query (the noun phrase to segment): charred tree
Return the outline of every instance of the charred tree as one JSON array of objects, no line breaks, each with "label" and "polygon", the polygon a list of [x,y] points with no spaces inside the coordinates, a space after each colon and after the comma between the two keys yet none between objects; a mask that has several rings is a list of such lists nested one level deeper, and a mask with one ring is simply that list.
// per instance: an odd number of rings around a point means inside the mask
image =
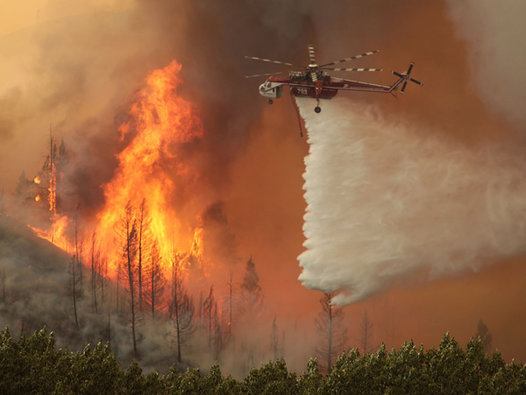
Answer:
[{"label": "charred tree", "polygon": [[77,310],[77,290],[76,292],[77,287],[76,266],[77,266],[76,259],[77,261],[76,255],[73,255],[72,257],[70,269],[71,277],[71,288],[73,307],[75,324],[78,330],[79,326]]},{"label": "charred tree", "polygon": [[132,332],[132,337],[134,356],[138,356],[136,336],[136,329],[135,282],[137,243],[137,224],[132,210],[131,202],[128,202],[127,206],[126,206],[122,224],[125,236],[123,256],[127,283],[130,299],[131,326]]},{"label": "charred tree", "polygon": [[182,362],[181,347],[184,341],[184,337],[188,336],[194,329],[193,321],[194,317],[194,308],[193,301],[184,287],[181,271],[181,258],[175,253],[172,262],[172,297],[171,304],[176,331],[177,357],[178,362]]},{"label": "charred tree", "polygon": [[99,254],[95,252],[96,238],[95,231],[92,235],[91,252],[91,280],[90,284],[92,299],[92,308],[95,313],[98,311],[97,298],[97,278],[100,271],[99,267],[100,263]]},{"label": "charred tree", "polygon": [[338,354],[344,349],[347,335],[346,330],[343,326],[343,311],[331,304],[331,300],[334,295],[333,293],[324,293],[320,300],[320,304],[322,308],[316,319],[317,328],[321,338],[321,343],[317,349],[317,353],[319,357],[321,364],[325,365],[327,372],[331,371],[333,362]]},{"label": "charred tree", "polygon": [[99,259],[97,279],[98,279],[100,290],[100,303],[103,307],[104,305],[105,300],[106,280],[108,274],[107,271],[108,270],[107,259],[103,258],[100,257],[100,252],[99,254]]},{"label": "charred tree", "polygon": [[155,319],[155,312],[159,307],[163,305],[163,298],[166,281],[161,264],[161,258],[156,244],[154,243],[150,252],[150,263],[143,274],[149,279],[145,283],[144,296],[145,302],[150,304],[152,319]]},{"label": "charred tree", "polygon": [[139,215],[137,227],[138,227],[138,261],[137,268],[139,311],[143,311],[143,285],[144,281],[143,276],[143,262],[145,239],[145,235],[149,224],[149,220],[146,215],[145,206],[145,199],[143,199],[140,205],[139,210]]},{"label": "charred tree", "polygon": [[83,273],[82,256],[83,244],[81,240],[79,240],[78,233],[79,226],[78,211],[78,205],[75,214],[75,228],[74,232],[75,244],[75,260],[74,265],[75,267],[73,273],[76,274],[76,281],[74,281],[79,283],[75,284],[78,297],[82,296],[83,292]]},{"label": "charred tree", "polygon": [[371,340],[373,328],[373,324],[369,320],[368,315],[366,310],[364,312],[360,328],[361,335],[360,340],[360,346],[361,344],[363,354],[369,353],[371,346]]},{"label": "charred tree", "polygon": [[215,316],[217,305],[214,294],[213,289],[213,284],[210,288],[208,296],[203,300],[202,309],[202,313],[205,323],[208,336],[208,345],[210,349],[212,349],[213,339],[215,334],[214,330]]}]

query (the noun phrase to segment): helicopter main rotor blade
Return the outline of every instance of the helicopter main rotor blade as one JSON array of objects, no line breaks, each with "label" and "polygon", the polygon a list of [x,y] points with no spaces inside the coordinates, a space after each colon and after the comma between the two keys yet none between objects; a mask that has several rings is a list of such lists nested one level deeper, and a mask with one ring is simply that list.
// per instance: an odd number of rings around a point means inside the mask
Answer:
[{"label": "helicopter main rotor blade", "polygon": [[403,93],[405,90],[407,85],[407,81],[404,81],[403,85],[401,89],[401,93]]},{"label": "helicopter main rotor blade", "polygon": [[341,71],[347,71],[370,72],[376,72],[381,71],[384,69],[378,68],[331,68],[323,67],[322,70]]},{"label": "helicopter main rotor blade", "polygon": [[309,56],[309,60],[310,64],[316,64],[315,55],[315,50],[313,44],[309,44],[308,46]]},{"label": "helicopter main rotor blade", "polygon": [[[245,56],[246,59],[253,60],[263,61],[264,62],[278,64],[288,66],[294,66],[293,64],[286,62],[275,60],[268,59],[264,58],[255,57]],[[300,66],[295,66],[298,67]]]},{"label": "helicopter main rotor blade", "polygon": [[411,81],[421,86],[423,86],[423,83],[419,81],[412,78],[410,78],[410,82]]},{"label": "helicopter main rotor blade", "polygon": [[346,58],[342,59],[326,64],[319,66],[322,67],[327,66],[331,66],[335,65],[339,63],[343,63],[352,60],[375,54],[379,52],[379,50],[374,50],[365,53]]},{"label": "helicopter main rotor blade", "polygon": [[270,76],[278,74],[282,74],[282,72],[277,72],[275,73],[265,73],[250,75],[245,76],[245,78],[252,78],[266,76]]}]

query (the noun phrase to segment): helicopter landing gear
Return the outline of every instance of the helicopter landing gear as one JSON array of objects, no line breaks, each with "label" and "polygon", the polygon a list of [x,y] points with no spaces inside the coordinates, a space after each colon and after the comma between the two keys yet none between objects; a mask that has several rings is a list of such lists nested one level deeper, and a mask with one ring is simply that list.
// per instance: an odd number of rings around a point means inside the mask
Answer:
[{"label": "helicopter landing gear", "polygon": [[268,99],[268,104],[273,104],[273,100],[272,99]]}]

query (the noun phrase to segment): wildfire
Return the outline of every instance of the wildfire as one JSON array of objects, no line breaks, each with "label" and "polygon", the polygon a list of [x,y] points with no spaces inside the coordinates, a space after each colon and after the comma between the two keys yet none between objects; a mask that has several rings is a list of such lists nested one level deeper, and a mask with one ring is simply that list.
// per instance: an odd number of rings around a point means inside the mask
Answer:
[{"label": "wildfire", "polygon": [[130,111],[131,120],[120,126],[119,130],[123,139],[135,133],[126,147],[118,156],[119,165],[112,180],[103,186],[105,198],[105,206],[98,216],[96,232],[98,239],[108,244],[104,249],[109,257],[109,268],[114,274],[118,260],[122,257],[122,237],[119,232],[123,225],[123,219],[126,207],[131,203],[137,228],[147,227],[149,240],[157,245],[161,256],[165,258],[164,267],[168,270],[168,259],[177,251],[190,251],[194,242],[194,228],[179,219],[181,213],[176,212],[171,202],[184,185],[198,177],[180,156],[179,152],[183,144],[194,142],[202,137],[203,131],[199,120],[188,102],[177,95],[176,91],[181,81],[176,75],[182,67],[174,61],[166,67],[155,71],[147,77],[146,86],[139,93]]},{"label": "wildfire", "polygon": [[49,193],[48,198],[49,206],[49,210],[52,214],[54,217],[56,214],[56,168],[55,164],[53,160],[50,160],[50,169],[49,176],[50,174],[49,187],[48,189]]},{"label": "wildfire", "polygon": [[69,221],[67,216],[62,216],[52,223],[50,230],[44,230],[33,226],[29,226],[39,237],[49,241],[57,246],[62,249],[69,252],[73,251],[73,248],[71,244],[65,234],[66,229]]},{"label": "wildfire", "polygon": [[41,198],[40,195],[36,195],[35,197],[35,201],[38,202],[42,199]]},{"label": "wildfire", "polygon": [[41,177],[38,176],[34,177],[33,182],[36,184],[40,184],[41,182],[40,178]]}]

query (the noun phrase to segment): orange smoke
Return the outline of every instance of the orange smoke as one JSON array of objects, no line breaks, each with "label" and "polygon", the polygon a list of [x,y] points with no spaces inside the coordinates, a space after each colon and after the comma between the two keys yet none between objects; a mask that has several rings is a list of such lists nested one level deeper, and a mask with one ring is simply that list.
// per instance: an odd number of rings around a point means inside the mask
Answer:
[{"label": "orange smoke", "polygon": [[[151,245],[156,244],[162,258],[164,267],[168,272],[169,260],[176,253],[188,251],[194,253],[201,248],[200,232],[194,232],[198,225],[198,220],[193,224],[183,224],[180,219],[181,213],[177,213],[170,202],[182,186],[175,181],[180,178],[194,180],[199,176],[180,156],[178,150],[183,144],[192,142],[201,138],[203,134],[201,123],[188,102],[177,95],[177,89],[181,82],[177,75],[182,66],[174,61],[166,67],[155,71],[148,76],[145,87],[139,91],[136,99],[129,112],[130,120],[119,127],[122,139],[131,138],[130,142],[118,156],[119,165],[112,180],[103,186],[105,198],[105,206],[97,217],[96,234],[106,255],[109,259],[109,272],[115,273],[119,260],[122,256],[122,246],[124,242],[122,234],[123,222],[127,205],[131,205],[134,219],[138,227],[142,222],[144,226],[144,241]],[[200,241],[195,241],[196,234]]]}]

